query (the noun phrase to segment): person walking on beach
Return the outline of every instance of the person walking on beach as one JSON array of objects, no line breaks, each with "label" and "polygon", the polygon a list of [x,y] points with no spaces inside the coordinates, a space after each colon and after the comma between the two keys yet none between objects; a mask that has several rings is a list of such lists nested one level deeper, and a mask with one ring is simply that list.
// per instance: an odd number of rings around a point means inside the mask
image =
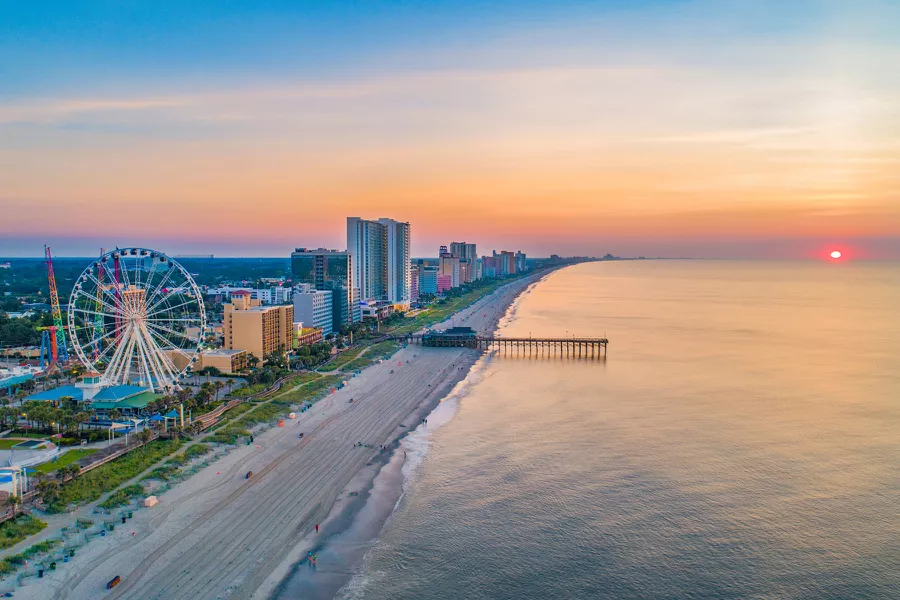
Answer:
[{"label": "person walking on beach", "polygon": [[316,533],[318,534],[319,532],[319,526],[318,522],[315,526]]}]

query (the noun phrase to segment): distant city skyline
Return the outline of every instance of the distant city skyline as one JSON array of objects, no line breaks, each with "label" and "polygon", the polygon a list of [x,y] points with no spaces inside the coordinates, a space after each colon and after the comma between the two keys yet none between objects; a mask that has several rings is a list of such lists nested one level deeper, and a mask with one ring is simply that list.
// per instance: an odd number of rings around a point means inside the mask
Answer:
[{"label": "distant city skyline", "polygon": [[431,3],[222,3],[200,0],[190,3],[61,3],[43,11],[25,2],[7,6],[0,44],[0,256],[38,256],[45,241],[61,256],[98,254],[100,246],[144,245],[176,253],[211,253],[223,256],[282,256],[299,244],[344,248],[344,216],[358,214],[401,215],[414,226],[411,255],[427,256],[448,239],[474,240],[482,248],[520,248],[529,254],[794,258],[820,257],[836,246],[853,258],[900,258],[900,82],[893,76],[900,57],[900,3],[889,1],[678,0]]}]

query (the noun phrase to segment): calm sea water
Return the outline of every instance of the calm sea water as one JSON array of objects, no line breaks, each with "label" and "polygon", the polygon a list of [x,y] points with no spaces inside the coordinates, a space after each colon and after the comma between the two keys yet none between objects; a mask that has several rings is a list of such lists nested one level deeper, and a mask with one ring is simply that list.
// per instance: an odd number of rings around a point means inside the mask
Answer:
[{"label": "calm sea water", "polygon": [[459,400],[441,408],[449,423],[408,438],[412,472],[404,498],[360,572],[340,595],[370,599],[718,598],[900,598],[900,265],[668,261],[584,264],[552,274],[521,299],[501,335],[608,335],[611,341],[607,362],[495,358],[483,362]]}]

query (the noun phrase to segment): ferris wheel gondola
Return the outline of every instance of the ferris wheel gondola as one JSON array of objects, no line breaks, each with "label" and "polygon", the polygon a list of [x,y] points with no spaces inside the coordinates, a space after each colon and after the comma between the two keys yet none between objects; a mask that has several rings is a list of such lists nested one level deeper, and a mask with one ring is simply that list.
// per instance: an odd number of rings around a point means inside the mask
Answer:
[{"label": "ferris wheel gondola", "polygon": [[102,372],[104,383],[109,385],[136,384],[158,392],[174,390],[190,370],[201,349],[207,326],[205,309],[200,290],[190,274],[179,264],[161,252],[143,248],[118,248],[105,253],[85,269],[74,284],[68,307],[68,323],[72,346],[77,357],[88,370]]}]

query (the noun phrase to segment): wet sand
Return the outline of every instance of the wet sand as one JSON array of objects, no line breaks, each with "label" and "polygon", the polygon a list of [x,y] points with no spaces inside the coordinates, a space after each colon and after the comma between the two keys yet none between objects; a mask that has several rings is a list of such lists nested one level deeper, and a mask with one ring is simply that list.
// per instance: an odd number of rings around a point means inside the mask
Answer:
[{"label": "wet sand", "polygon": [[[264,598],[270,595],[295,564],[332,532],[345,529],[349,518],[365,508],[364,498],[377,471],[391,455],[380,451],[379,445],[392,447],[432,409],[465,376],[479,354],[469,349],[427,349],[411,346],[397,352],[391,359],[369,368],[295,420],[286,420],[284,428],[273,428],[256,437],[256,444],[238,447],[228,455],[160,496],[158,506],[137,511],[133,520],[82,549],[76,558],[40,580],[28,579],[15,595],[20,598],[86,599],[91,598]],[[491,331],[516,297],[532,281],[522,280],[511,283],[452,317],[453,325],[468,325],[480,331]],[[118,574],[124,581],[109,593],[104,584]],[[250,469],[255,473],[249,480],[244,477]]]}]

